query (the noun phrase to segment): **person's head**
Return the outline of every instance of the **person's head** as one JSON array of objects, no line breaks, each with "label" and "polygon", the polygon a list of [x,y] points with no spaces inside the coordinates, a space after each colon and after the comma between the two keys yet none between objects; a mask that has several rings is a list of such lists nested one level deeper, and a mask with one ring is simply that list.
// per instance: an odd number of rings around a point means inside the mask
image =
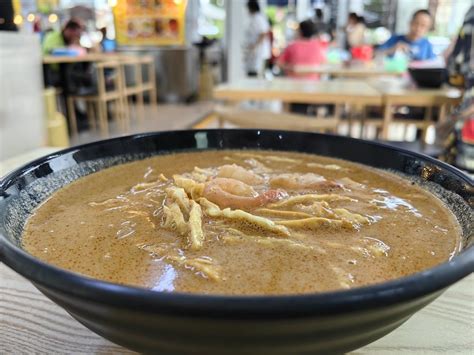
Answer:
[{"label": "person's head", "polygon": [[299,25],[299,29],[300,37],[304,39],[308,39],[311,38],[314,34],[314,25],[312,21],[310,20],[304,20],[306,21],[302,21]]},{"label": "person's head", "polygon": [[323,12],[321,8],[316,8],[315,11],[315,16],[316,20],[322,21],[324,16]]},{"label": "person's head", "polygon": [[431,15],[428,10],[422,9],[415,12],[412,17],[410,24],[408,36],[411,41],[416,40],[424,37],[431,28],[432,24],[432,19]]},{"label": "person's head", "polygon": [[83,31],[83,26],[80,20],[75,19],[71,19],[66,22],[66,23],[63,28],[62,32],[64,40],[68,45],[71,44],[78,44]]},{"label": "person's head", "polygon": [[247,3],[247,7],[249,12],[252,14],[260,12],[260,6],[257,0],[249,0]]},{"label": "person's head", "polygon": [[356,13],[352,12],[348,15],[348,24],[353,25],[357,24],[358,22],[359,17]]},{"label": "person's head", "polygon": [[107,28],[105,27],[103,27],[98,30],[100,31],[102,35],[102,39],[106,39],[107,35]]}]

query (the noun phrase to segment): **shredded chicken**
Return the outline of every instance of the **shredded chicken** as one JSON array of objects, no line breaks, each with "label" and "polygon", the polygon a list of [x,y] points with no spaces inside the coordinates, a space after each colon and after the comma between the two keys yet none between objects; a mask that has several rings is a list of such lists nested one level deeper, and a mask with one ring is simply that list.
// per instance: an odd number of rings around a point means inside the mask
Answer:
[{"label": "shredded chicken", "polygon": [[308,204],[317,201],[358,201],[348,197],[335,194],[305,194],[293,196],[281,201],[269,204],[267,207],[272,208],[288,207],[293,206],[299,204]]},{"label": "shredded chicken", "polygon": [[176,202],[179,206],[184,214],[189,215],[191,204],[189,198],[186,193],[184,189],[172,186],[166,189],[167,196]]},{"label": "shredded chicken", "polygon": [[285,236],[289,236],[289,231],[284,226],[280,226],[271,220],[267,218],[256,216],[250,213],[240,210],[231,210],[230,208],[226,208],[222,210],[216,205],[204,198],[200,198],[199,203],[206,209],[206,214],[212,217],[221,217],[236,220],[243,222],[248,225],[274,233]]},{"label": "shredded chicken", "polygon": [[189,220],[190,232],[190,241],[191,249],[196,250],[200,249],[202,247],[204,239],[204,235],[202,227],[202,211],[201,206],[194,201],[191,201],[191,208]]},{"label": "shredded chicken", "polygon": [[349,222],[343,220],[331,219],[320,217],[313,217],[309,218],[305,218],[305,219],[277,221],[275,222],[276,224],[292,228],[307,229],[317,229],[321,227],[325,227],[348,228],[353,228],[353,225]]},{"label": "shredded chicken", "polygon": [[188,231],[188,226],[185,220],[180,208],[176,203],[173,203],[169,206],[163,206],[163,211],[164,217],[163,227],[175,230],[182,235],[186,234]]},{"label": "shredded chicken", "polygon": [[353,223],[362,224],[369,224],[369,221],[370,222],[368,218],[359,214],[350,212],[346,209],[341,208],[339,209],[334,209],[334,213],[340,218],[348,221]]},{"label": "shredded chicken", "polygon": [[279,210],[264,208],[259,208],[253,211],[256,213],[279,218],[307,218],[312,216],[312,215],[308,213],[295,211]]},{"label": "shredded chicken", "polygon": [[323,248],[315,246],[303,244],[303,243],[295,241],[289,239],[285,239],[270,237],[266,237],[247,235],[242,235],[237,236],[233,235],[228,235],[221,238],[224,242],[233,244],[247,241],[251,241],[256,243],[262,245],[270,247],[285,247],[291,249],[299,250],[314,251],[322,254],[326,254],[326,252]]},{"label": "shredded chicken", "polygon": [[178,187],[183,188],[188,195],[194,200],[196,200],[201,197],[204,189],[205,185],[204,183],[200,183],[192,179],[185,177],[181,175],[174,175],[173,178],[174,182]]},{"label": "shredded chicken", "polygon": [[212,261],[203,258],[199,258],[189,259],[184,256],[166,256],[165,258],[170,261],[173,261],[179,265],[184,267],[189,268],[196,272],[201,273],[205,277],[214,281],[221,281],[221,277],[219,272],[219,268],[213,265]]}]

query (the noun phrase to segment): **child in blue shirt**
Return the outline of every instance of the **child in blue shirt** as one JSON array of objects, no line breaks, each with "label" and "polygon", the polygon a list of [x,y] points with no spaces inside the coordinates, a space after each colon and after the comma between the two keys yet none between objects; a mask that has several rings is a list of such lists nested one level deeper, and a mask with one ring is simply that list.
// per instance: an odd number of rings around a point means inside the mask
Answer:
[{"label": "child in blue shirt", "polygon": [[392,56],[398,50],[402,51],[412,60],[427,60],[436,58],[431,44],[425,36],[432,26],[432,18],[430,14],[427,10],[422,9],[415,12],[412,17],[410,24],[409,33],[405,35],[394,35],[386,42],[380,46],[379,46],[377,50],[387,55]]}]

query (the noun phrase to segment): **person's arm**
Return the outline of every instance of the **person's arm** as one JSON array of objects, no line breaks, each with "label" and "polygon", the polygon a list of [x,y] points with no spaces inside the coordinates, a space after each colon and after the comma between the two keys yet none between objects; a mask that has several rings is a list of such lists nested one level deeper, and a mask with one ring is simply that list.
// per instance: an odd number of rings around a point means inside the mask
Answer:
[{"label": "person's arm", "polygon": [[278,58],[277,63],[280,68],[285,72],[287,72],[290,68],[291,70],[291,63],[290,65],[291,60],[292,44],[289,44],[280,55]]},{"label": "person's arm", "polygon": [[397,50],[401,50],[405,52],[409,52],[409,45],[405,43],[400,41],[398,36],[393,36],[387,41],[381,45],[377,48],[377,52],[382,54],[385,55],[393,55]]}]

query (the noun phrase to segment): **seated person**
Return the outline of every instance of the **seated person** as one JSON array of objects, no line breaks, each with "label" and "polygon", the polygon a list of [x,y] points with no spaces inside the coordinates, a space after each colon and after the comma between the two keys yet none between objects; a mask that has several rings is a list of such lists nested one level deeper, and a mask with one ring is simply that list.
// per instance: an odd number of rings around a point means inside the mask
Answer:
[{"label": "seated person", "polygon": [[421,9],[414,13],[411,20],[408,34],[404,35],[394,35],[386,42],[377,48],[378,51],[388,55],[394,55],[399,50],[403,52],[408,56],[410,60],[425,60],[434,59],[435,55],[431,44],[425,36],[432,26],[432,18],[430,14],[427,10]]},{"label": "seated person", "polygon": [[42,45],[42,49],[43,55],[47,55],[52,53],[54,49],[69,47],[73,48],[77,50],[82,54],[85,53],[85,49],[80,46],[80,39],[83,31],[83,27],[82,23],[78,20],[74,19],[70,19],[66,23],[61,31],[52,31],[46,34],[43,41]]},{"label": "seated person", "polygon": [[314,25],[312,21],[308,20],[299,23],[299,38],[288,45],[281,55],[278,60],[279,65],[289,77],[302,77],[312,79],[319,79],[319,74],[311,74],[298,75],[295,70],[297,66],[316,66],[324,63],[326,59],[326,54],[327,44],[316,38],[313,38],[314,32]]},{"label": "seated person", "polygon": [[346,49],[350,50],[352,48],[361,46],[365,44],[365,35],[366,27],[364,17],[358,15],[354,12],[350,13],[348,18],[348,22],[345,29],[346,35]]},{"label": "seated person", "polygon": [[[62,75],[59,70],[59,65],[55,64],[49,65],[45,68],[45,86],[60,86],[65,94],[76,94],[85,88],[88,90],[95,85],[95,77],[93,74],[93,66],[89,63],[73,63],[66,65]],[[80,45],[80,39],[84,30],[84,26],[80,20],[72,18],[66,22],[61,31],[50,31],[45,34],[42,45],[42,49],[43,55],[49,55],[56,49],[62,49],[66,48],[73,49],[79,55],[83,55],[87,53],[86,49]]]}]

